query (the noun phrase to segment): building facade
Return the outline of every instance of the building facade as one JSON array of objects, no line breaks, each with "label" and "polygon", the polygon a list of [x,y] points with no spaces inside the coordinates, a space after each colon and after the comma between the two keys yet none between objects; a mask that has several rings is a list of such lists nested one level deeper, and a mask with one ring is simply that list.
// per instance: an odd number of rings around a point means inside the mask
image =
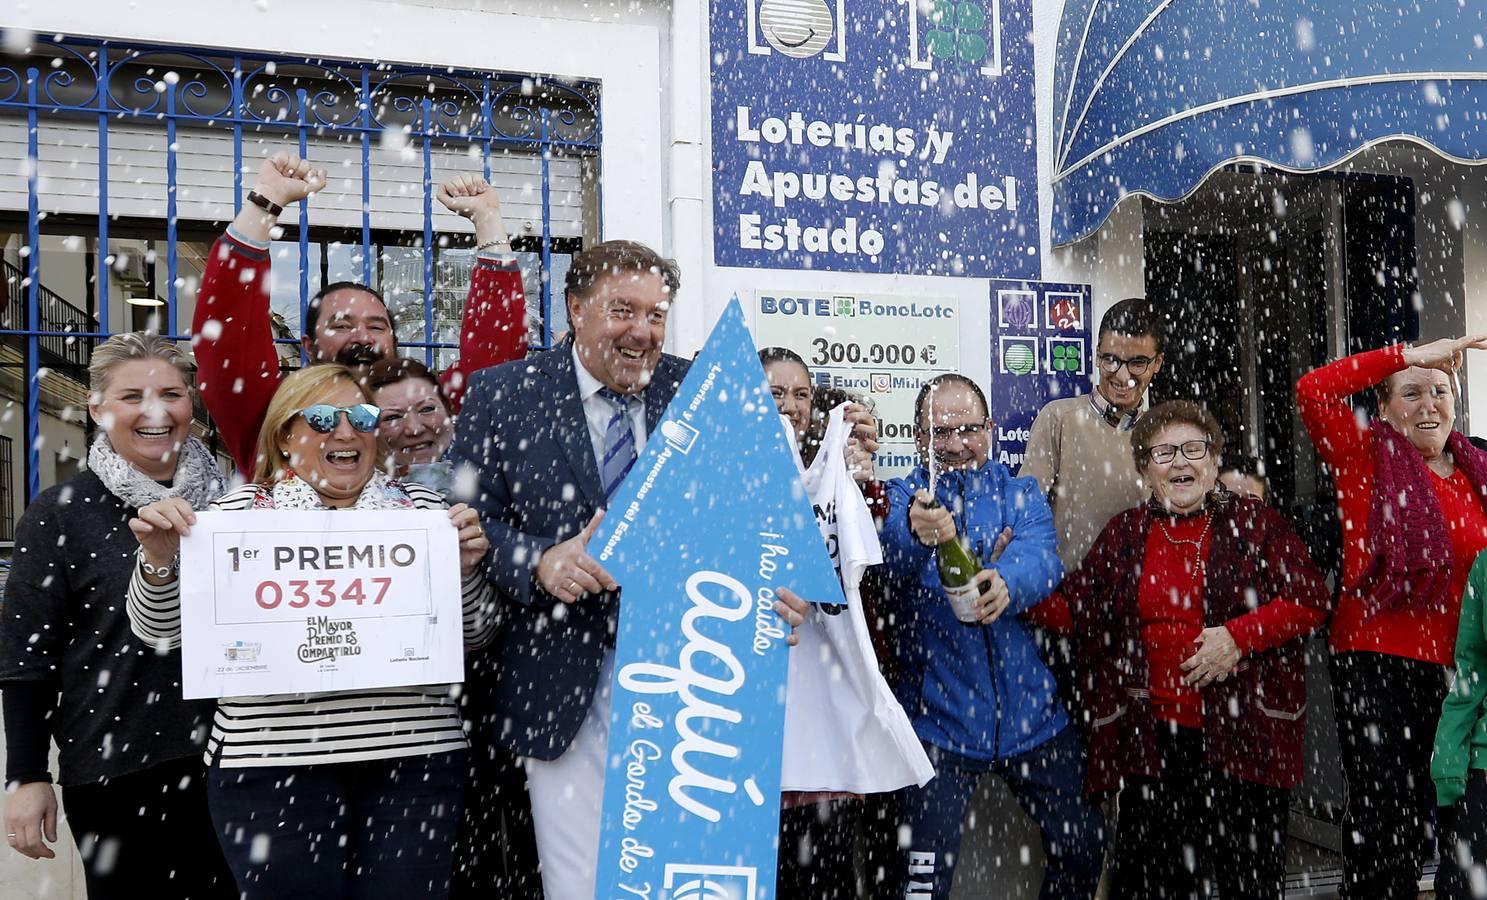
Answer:
[{"label": "building facade", "polygon": [[[404,347],[436,364],[449,362],[471,255],[469,228],[432,201],[432,186],[455,173],[485,173],[498,186],[526,272],[534,346],[564,331],[559,290],[567,256],[596,241],[617,236],[652,243],[680,261],[684,285],[669,337],[672,352],[693,354],[731,298],[763,295],[943,297],[958,303],[959,368],[996,394],[1004,384],[992,339],[994,259],[986,276],[717,265],[713,235],[734,223],[718,220],[714,181],[712,6],[699,0],[591,3],[580,0],[307,0],[203,7],[187,0],[156,0],[147,6],[94,2],[15,6],[0,12],[0,145],[11,164],[0,170],[0,240],[5,268],[0,313],[0,542],[35,492],[70,476],[87,453],[85,367],[89,349],[106,334],[148,326],[186,339],[204,253],[232,216],[262,157],[287,147],[330,169],[330,181],[275,243],[273,297],[287,365],[296,364],[300,311],[319,285],[344,278],[369,282],[388,293]],[[1054,131],[1068,120],[1059,91],[1068,15],[1063,0],[988,1],[991,45],[977,54],[984,70],[1030,40],[1036,184],[1024,184],[1021,203],[1036,210],[1036,280],[1089,286],[1092,320],[1118,299],[1146,295],[1170,311],[1172,348],[1154,397],[1203,396],[1239,444],[1267,461],[1279,503],[1300,523],[1326,519],[1332,507],[1327,481],[1294,413],[1291,389],[1300,373],[1336,355],[1397,340],[1487,331],[1487,190],[1470,159],[1444,156],[1416,137],[1369,142],[1324,171],[1294,171],[1251,158],[1226,162],[1180,198],[1159,201],[1134,187],[1087,234],[1062,244],[1055,234],[1055,185],[1064,171]],[[1487,362],[1468,360],[1460,427],[1487,433]],[[1338,794],[1321,766],[1305,812],[1324,823]],[[46,896],[69,896],[55,865]],[[0,862],[0,889],[15,866]],[[1326,553],[1323,521],[1313,546]],[[821,2],[828,17],[845,7]]]}]

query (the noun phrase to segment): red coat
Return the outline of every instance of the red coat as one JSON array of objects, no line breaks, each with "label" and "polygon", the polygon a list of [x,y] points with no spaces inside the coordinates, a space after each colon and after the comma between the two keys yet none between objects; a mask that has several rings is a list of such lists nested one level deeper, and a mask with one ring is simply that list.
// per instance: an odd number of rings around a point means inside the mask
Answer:
[{"label": "red coat", "polygon": [[[225,234],[212,246],[200,287],[192,327],[192,345],[198,364],[197,387],[221,438],[245,477],[252,475],[258,451],[259,430],[280,379],[280,362],[269,313],[270,253]],[[526,354],[526,310],[520,270],[513,264],[503,265],[488,259],[476,260],[460,332],[461,359],[450,369],[458,375],[444,380],[452,411],[457,413],[469,376],[479,369],[522,357]]]},{"label": "red coat", "polygon": [[[1306,706],[1305,663],[1302,637],[1324,621],[1332,605],[1331,595],[1301,540],[1277,511],[1247,498],[1217,505],[1203,593],[1205,627],[1227,625],[1246,654],[1227,679],[1202,689],[1205,757],[1211,767],[1247,781],[1290,789],[1301,780]],[[1154,515],[1145,505],[1120,514],[1108,523],[1078,570],[1066,578],[1058,591],[1072,619],[1082,716],[1089,729],[1089,763],[1085,790],[1093,794],[1116,790],[1126,781],[1156,781],[1161,777],[1157,732],[1170,726],[1152,715],[1147,665],[1140,630],[1137,590]]]}]

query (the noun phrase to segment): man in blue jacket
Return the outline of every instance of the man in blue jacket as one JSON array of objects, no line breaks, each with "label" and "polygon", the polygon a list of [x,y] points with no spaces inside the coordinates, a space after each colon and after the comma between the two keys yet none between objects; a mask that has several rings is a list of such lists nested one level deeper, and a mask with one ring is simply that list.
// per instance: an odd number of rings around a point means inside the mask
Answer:
[{"label": "man in blue jacket", "polygon": [[[949,898],[960,847],[962,821],[981,775],[998,774],[1040,830],[1047,864],[1041,898],[1093,898],[1100,874],[1105,842],[1103,814],[1083,798],[1085,750],[1056,694],[1055,685],[1020,614],[1044,599],[1063,578],[1051,512],[1036,479],[1014,478],[1004,465],[990,460],[991,424],[984,394],[968,377],[946,373],[925,384],[916,401],[916,439],[921,460],[935,459],[938,475],[932,489],[926,465],[888,484],[889,510],[882,528],[888,611],[896,623],[895,650],[901,676],[895,689],[938,773],[924,788],[908,788],[899,795],[901,821],[911,829],[897,875],[896,898]],[[974,608],[977,622],[961,622],[942,588],[934,548],[952,537],[960,537],[976,559],[989,564],[974,577],[982,592]]]}]

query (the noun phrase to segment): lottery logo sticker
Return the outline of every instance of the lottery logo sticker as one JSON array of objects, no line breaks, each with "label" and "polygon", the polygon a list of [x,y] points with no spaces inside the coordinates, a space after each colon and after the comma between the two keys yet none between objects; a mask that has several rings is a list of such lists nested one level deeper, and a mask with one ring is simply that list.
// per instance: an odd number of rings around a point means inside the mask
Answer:
[{"label": "lottery logo sticker", "polygon": [[1038,358],[1037,339],[1032,337],[1010,337],[1004,336],[999,338],[999,353],[1000,371],[1005,374],[1010,374],[1020,376],[1032,374],[1036,371]]},{"label": "lottery logo sticker", "polygon": [[1070,338],[1050,337],[1045,340],[1046,353],[1045,370],[1051,374],[1063,374],[1074,375],[1087,373],[1085,342],[1083,338]]}]

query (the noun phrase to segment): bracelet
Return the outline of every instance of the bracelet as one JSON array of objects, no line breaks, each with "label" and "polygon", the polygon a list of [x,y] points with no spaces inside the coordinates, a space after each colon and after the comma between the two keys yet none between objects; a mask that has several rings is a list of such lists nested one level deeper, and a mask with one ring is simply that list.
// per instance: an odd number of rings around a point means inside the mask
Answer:
[{"label": "bracelet", "polygon": [[481,253],[494,247],[503,246],[510,252],[511,246],[509,238],[500,238],[480,244],[476,247],[476,252]]},{"label": "bracelet", "polygon": [[250,190],[247,194],[245,199],[250,203],[259,207],[269,214],[276,217],[283,213],[284,207],[268,199],[254,190]]},{"label": "bracelet", "polygon": [[179,553],[176,554],[168,564],[161,566],[156,566],[148,562],[144,556],[143,547],[135,551],[140,569],[146,576],[158,578],[170,578],[177,574],[179,567]]}]

